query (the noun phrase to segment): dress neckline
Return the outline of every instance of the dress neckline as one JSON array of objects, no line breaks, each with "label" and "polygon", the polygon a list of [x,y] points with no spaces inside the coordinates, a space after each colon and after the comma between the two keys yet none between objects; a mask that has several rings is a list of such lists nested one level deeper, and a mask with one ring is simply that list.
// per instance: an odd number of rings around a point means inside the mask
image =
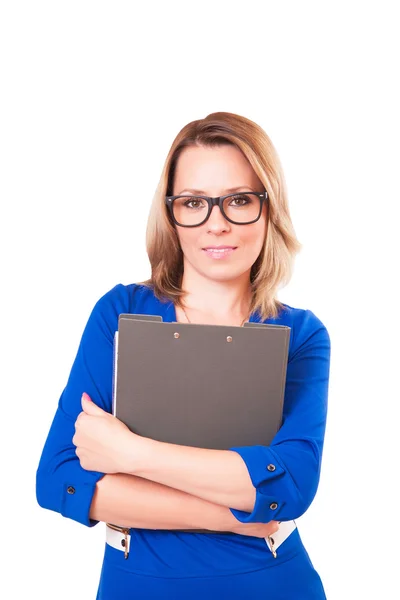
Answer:
[{"label": "dress neckline", "polygon": [[[168,303],[166,319],[165,320],[169,322],[178,322],[177,317],[175,305],[173,301],[171,301]],[[248,322],[260,322],[260,320],[257,313],[252,312],[249,317]]]}]

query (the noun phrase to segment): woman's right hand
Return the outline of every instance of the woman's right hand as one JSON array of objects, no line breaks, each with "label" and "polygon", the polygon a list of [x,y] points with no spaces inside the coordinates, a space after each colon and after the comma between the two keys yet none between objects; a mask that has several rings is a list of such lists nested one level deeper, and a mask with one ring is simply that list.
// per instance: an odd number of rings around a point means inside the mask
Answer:
[{"label": "woman's right hand", "polygon": [[267,523],[243,523],[238,521],[236,525],[228,530],[241,535],[246,535],[261,538],[265,538],[274,534],[279,530],[279,525],[278,521],[273,520]]}]

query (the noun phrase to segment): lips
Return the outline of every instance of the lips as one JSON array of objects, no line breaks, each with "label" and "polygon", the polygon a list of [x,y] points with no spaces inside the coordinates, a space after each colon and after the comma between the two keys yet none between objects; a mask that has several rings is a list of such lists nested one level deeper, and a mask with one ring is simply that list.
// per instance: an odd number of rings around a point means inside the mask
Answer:
[{"label": "lips", "polygon": [[226,247],[212,247],[204,248],[203,251],[210,258],[218,260],[226,258],[232,254],[236,249],[236,247],[228,247],[224,246]]},{"label": "lips", "polygon": [[203,250],[211,251],[214,250],[218,250],[216,251],[223,250],[231,250],[236,249],[236,247],[230,246],[226,246],[220,245],[222,246],[212,246],[203,248]]},{"label": "lips", "polygon": [[234,248],[217,249],[209,248],[204,249],[208,252],[221,253],[223,253],[234,250]]}]

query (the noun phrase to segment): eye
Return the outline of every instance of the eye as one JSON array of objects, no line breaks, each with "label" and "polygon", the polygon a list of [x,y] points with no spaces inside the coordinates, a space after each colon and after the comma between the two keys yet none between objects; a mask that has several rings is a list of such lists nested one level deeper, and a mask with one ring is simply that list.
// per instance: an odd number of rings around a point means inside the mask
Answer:
[{"label": "eye", "polygon": [[239,194],[241,195],[236,195],[232,197],[231,202],[232,203],[236,206],[243,206],[251,202],[252,200],[248,196],[244,194]]},{"label": "eye", "polygon": [[206,203],[203,199],[194,197],[189,200],[186,200],[183,205],[187,208],[192,209],[197,209],[203,207]]}]

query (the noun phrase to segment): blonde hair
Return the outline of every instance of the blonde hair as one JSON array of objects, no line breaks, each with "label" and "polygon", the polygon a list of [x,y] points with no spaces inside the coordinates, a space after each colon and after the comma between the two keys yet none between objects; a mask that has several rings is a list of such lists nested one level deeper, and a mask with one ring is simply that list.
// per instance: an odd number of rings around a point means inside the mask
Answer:
[{"label": "blonde hair", "polygon": [[216,146],[227,144],[236,146],[245,156],[268,193],[268,203],[266,235],[262,249],[251,269],[250,282],[252,293],[251,312],[258,311],[262,320],[277,317],[283,305],[276,297],[278,289],[289,282],[292,276],[294,257],[303,248],[295,234],[289,212],[286,186],[283,172],[278,155],[271,141],[263,129],[254,122],[242,116],[226,112],[215,112],[205,118],[193,121],[183,127],[173,142],[165,162],[159,182],[151,205],[146,232],[146,247],[151,267],[151,278],[140,283],[152,288],[156,297],[163,301],[172,301],[179,307],[186,292],[181,287],[183,272],[183,255],[175,227],[169,216],[164,200],[166,195],[172,195],[174,175],[178,159],[183,149],[193,145]]}]

